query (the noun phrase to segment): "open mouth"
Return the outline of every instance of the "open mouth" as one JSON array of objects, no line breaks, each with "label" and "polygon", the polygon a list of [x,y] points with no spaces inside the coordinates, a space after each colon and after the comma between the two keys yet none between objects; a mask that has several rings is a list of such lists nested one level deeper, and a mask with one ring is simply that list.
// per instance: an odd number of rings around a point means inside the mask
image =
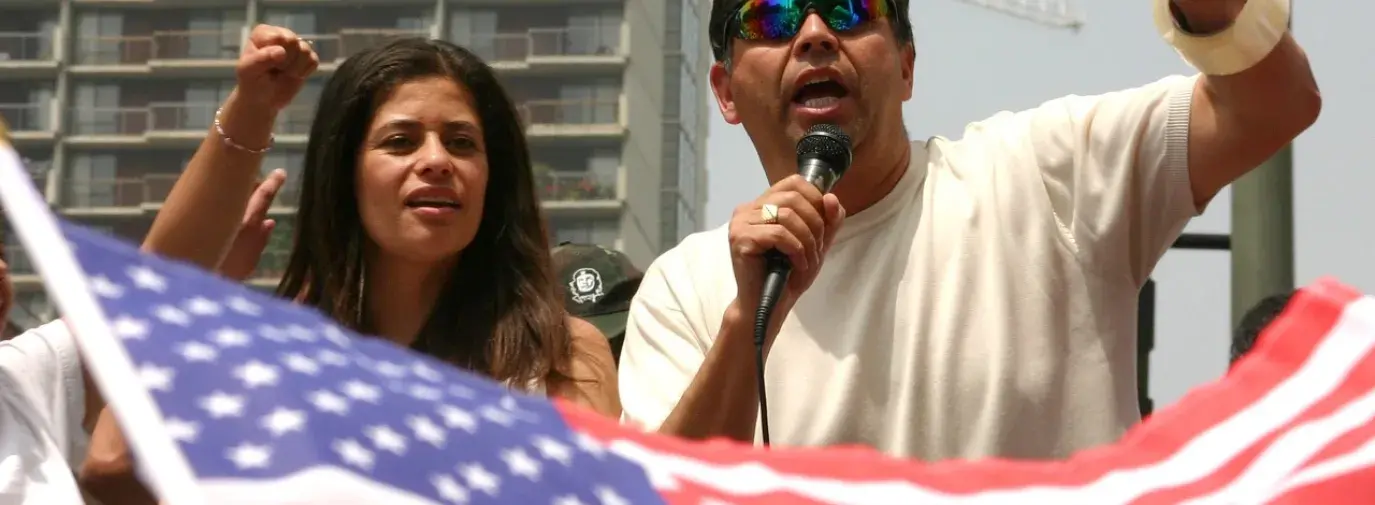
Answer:
[{"label": "open mouth", "polygon": [[828,78],[817,78],[801,86],[792,98],[793,103],[809,108],[826,108],[836,104],[848,95],[848,90],[842,83]]},{"label": "open mouth", "polygon": [[404,202],[408,208],[421,209],[452,209],[456,210],[462,208],[462,204],[455,200],[439,199],[415,199]]}]

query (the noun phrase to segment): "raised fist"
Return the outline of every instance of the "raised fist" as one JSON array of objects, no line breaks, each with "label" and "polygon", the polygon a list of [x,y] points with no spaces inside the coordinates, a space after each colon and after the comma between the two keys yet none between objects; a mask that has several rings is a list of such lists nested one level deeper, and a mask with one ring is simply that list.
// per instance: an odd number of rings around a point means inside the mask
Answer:
[{"label": "raised fist", "polygon": [[269,107],[274,113],[287,106],[301,89],[306,79],[318,68],[319,58],[309,42],[300,38],[297,34],[285,28],[261,24],[254,27],[243,47],[236,69],[238,81],[238,96],[258,106]]}]

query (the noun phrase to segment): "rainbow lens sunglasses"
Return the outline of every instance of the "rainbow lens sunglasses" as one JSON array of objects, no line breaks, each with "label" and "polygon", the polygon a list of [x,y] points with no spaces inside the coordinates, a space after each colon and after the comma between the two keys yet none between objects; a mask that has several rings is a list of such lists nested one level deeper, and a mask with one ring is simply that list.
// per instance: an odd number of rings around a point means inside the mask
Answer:
[{"label": "rainbow lens sunglasses", "polygon": [[836,32],[848,32],[864,25],[870,21],[891,18],[895,8],[892,0],[744,0],[736,10],[733,20],[733,37],[752,41],[789,39],[796,35],[811,11],[815,11],[830,29]]}]

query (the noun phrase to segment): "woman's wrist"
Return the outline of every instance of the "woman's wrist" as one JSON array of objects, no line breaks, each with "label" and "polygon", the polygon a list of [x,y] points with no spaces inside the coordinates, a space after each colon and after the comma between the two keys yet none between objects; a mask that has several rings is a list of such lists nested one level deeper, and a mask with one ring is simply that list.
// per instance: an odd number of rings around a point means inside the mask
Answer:
[{"label": "woman's wrist", "polygon": [[236,89],[229,96],[215,115],[214,131],[228,147],[257,154],[261,154],[271,149],[274,139],[272,133],[275,127],[277,111],[269,105],[253,100],[251,96],[245,96]]}]

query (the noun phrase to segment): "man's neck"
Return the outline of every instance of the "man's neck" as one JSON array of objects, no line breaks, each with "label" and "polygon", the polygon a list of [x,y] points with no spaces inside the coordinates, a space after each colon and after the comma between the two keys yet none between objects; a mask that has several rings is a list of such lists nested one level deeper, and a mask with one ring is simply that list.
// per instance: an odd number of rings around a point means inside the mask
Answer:
[{"label": "man's neck", "polygon": [[[855,215],[871,207],[890,194],[907,171],[911,156],[911,143],[906,140],[905,134],[891,140],[870,142],[858,147],[854,153],[853,163],[832,189],[849,216]],[[796,173],[795,158],[786,158],[775,162],[772,166],[764,162],[771,185]]]},{"label": "man's neck", "polygon": [[370,255],[366,276],[365,306],[373,331],[379,336],[403,346],[411,345],[425,324],[449,276],[452,265],[419,264],[398,258],[376,253]]}]

